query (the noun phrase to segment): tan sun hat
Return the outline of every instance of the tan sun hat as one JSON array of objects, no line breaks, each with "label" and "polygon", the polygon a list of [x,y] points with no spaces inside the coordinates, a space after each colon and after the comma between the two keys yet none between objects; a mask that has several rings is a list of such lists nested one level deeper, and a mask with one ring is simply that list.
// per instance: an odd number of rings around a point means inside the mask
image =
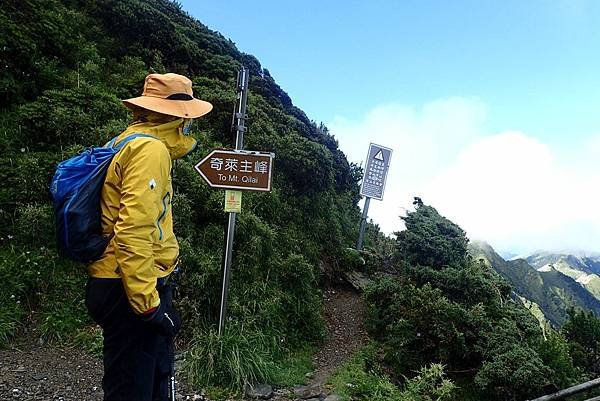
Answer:
[{"label": "tan sun hat", "polygon": [[193,98],[192,84],[191,80],[182,75],[171,73],[165,74],[150,74],[146,76],[142,95],[138,97],[123,100],[123,103],[129,108],[139,107],[160,113],[183,118],[197,118],[206,114],[211,111],[213,107],[211,103],[199,99]]}]

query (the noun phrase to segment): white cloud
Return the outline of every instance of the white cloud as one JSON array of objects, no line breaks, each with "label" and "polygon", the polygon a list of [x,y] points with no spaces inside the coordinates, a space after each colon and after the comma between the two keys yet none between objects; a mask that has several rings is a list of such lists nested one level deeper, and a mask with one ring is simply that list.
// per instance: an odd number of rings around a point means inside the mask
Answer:
[{"label": "white cloud", "polygon": [[359,162],[364,158],[369,142],[374,142],[394,149],[384,202],[371,201],[370,217],[389,233],[403,228],[399,215],[404,214],[404,208],[410,208],[413,196],[421,196],[425,202],[434,206],[442,213],[463,227],[471,238],[483,239],[500,249],[524,250],[577,248],[600,251],[600,135],[591,136],[582,143],[572,145],[568,151],[554,148],[521,132],[507,132],[491,134],[485,132],[485,107],[478,99],[460,98],[448,98],[429,103],[420,109],[394,104],[377,107],[361,119],[351,120],[338,117],[328,125],[352,161]]}]

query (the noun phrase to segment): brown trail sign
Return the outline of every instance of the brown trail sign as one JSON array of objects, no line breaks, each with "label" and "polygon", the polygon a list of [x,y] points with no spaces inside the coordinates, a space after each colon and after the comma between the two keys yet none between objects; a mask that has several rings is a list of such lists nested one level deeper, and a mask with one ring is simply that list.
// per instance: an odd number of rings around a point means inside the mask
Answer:
[{"label": "brown trail sign", "polygon": [[194,167],[211,187],[218,188],[257,191],[271,191],[273,154],[236,150],[214,150]]},{"label": "brown trail sign", "polygon": [[[237,93],[232,122],[232,130],[236,132],[235,150],[214,150],[194,167],[211,187],[231,190],[270,191],[272,178],[272,161],[275,156],[271,153],[243,151],[244,133],[247,129],[245,123],[247,116],[247,100],[249,76],[248,68],[243,67],[238,71],[237,82]],[[236,216],[241,206],[241,195],[238,204],[234,205],[228,213],[227,231],[223,264],[223,275],[218,333],[220,337],[224,332],[227,313],[227,301],[233,254],[233,248],[236,220]]]}]

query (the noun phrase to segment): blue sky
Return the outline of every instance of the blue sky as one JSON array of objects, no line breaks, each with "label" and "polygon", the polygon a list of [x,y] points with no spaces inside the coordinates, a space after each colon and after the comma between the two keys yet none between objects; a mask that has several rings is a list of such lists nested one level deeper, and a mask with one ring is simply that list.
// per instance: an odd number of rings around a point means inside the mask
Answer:
[{"label": "blue sky", "polygon": [[[360,163],[370,140],[396,149],[387,192],[394,199],[371,203],[373,219],[389,232],[402,228],[398,218],[389,223],[389,214],[399,215],[409,206],[412,194],[427,194],[437,208],[466,228],[470,236],[486,239],[503,250],[524,251],[535,248],[591,248],[600,251],[600,215],[574,214],[568,197],[553,200],[558,192],[573,191],[586,199],[592,209],[600,195],[586,188],[598,180],[600,141],[600,29],[600,2],[577,0],[535,1],[312,1],[294,2],[272,1],[187,1],[181,2],[184,9],[212,29],[231,39],[243,51],[254,55],[311,119],[326,122],[351,160]],[[522,190],[520,203],[482,182],[493,176],[504,192]],[[487,192],[494,200],[479,199],[490,206],[468,204],[475,190]],[[443,184],[454,183],[466,194],[454,200]],[[531,226],[544,227],[529,232]]]}]

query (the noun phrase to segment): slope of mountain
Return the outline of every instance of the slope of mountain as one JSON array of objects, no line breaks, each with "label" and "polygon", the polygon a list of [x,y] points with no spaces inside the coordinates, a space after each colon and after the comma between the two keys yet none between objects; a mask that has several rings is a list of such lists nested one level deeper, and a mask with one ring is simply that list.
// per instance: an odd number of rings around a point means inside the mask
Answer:
[{"label": "slope of mountain", "polygon": [[579,308],[600,313],[600,301],[574,279],[546,263],[541,265],[538,271],[523,259],[519,259],[507,261],[497,254],[491,246],[484,242],[475,241],[469,244],[469,251],[474,258],[484,260],[496,271],[509,282],[518,296],[526,299],[538,305],[548,320],[555,325],[561,325],[567,319],[567,311],[571,308]]},{"label": "slope of mountain", "polygon": [[530,265],[540,271],[545,271],[552,268],[574,279],[583,286],[598,299],[600,299],[600,257],[596,254],[588,254],[580,252],[564,253],[537,252],[525,258]]}]

